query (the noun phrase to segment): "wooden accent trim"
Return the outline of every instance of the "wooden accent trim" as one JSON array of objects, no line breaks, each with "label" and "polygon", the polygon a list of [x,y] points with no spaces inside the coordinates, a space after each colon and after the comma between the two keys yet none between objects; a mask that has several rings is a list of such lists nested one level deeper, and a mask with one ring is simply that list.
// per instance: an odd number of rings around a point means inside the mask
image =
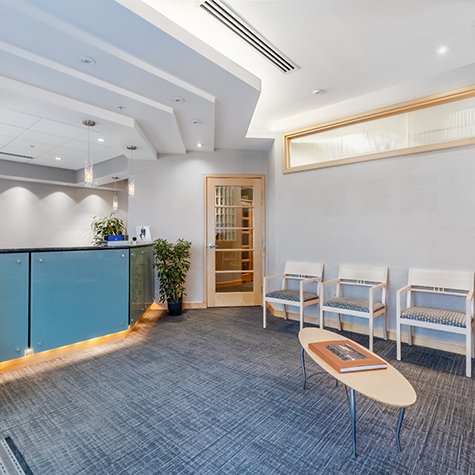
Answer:
[{"label": "wooden accent trim", "polygon": [[346,164],[425,152],[453,148],[475,144],[475,138],[464,139],[386,152],[372,154],[290,168],[290,158],[289,151],[291,139],[373,120],[378,119],[439,105],[475,96],[475,84],[411,100],[349,116],[294,130],[283,134],[283,173],[289,173],[306,170],[342,165]]},{"label": "wooden accent trim", "polygon": [[[464,343],[455,342],[424,336],[415,335],[413,330],[413,345],[436,349],[463,355],[466,355],[466,347]],[[361,334],[368,334],[368,325],[342,321],[341,326],[343,330]],[[338,321],[335,319],[331,319],[325,316],[324,327],[338,329]],[[274,309],[267,301],[267,309],[275,316],[283,318],[283,310]],[[319,316],[304,315],[305,321],[319,326]],[[287,311],[288,318],[291,320],[300,321],[300,316],[296,313]],[[388,339],[397,342],[396,330],[388,330]],[[383,329],[375,326],[374,331],[374,336],[383,338]],[[407,344],[407,334],[403,332],[403,342]]]}]

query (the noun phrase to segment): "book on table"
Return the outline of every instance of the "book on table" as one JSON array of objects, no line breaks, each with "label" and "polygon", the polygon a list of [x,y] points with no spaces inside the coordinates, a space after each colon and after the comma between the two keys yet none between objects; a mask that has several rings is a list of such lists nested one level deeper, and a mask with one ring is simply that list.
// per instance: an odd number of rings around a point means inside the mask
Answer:
[{"label": "book on table", "polygon": [[381,369],[387,368],[387,363],[373,353],[362,348],[349,339],[344,340],[324,341],[311,343],[308,345],[309,349],[332,367],[332,368],[341,373],[361,371]]}]

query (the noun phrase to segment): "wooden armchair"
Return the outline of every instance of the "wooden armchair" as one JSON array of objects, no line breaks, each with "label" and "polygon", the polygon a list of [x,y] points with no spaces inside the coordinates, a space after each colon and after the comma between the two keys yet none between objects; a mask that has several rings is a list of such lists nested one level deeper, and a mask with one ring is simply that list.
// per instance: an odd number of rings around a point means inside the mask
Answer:
[{"label": "wooden armchair", "polygon": [[[304,324],[304,308],[310,305],[315,305],[319,303],[319,288],[323,275],[323,264],[319,263],[311,263],[287,262],[283,274],[275,275],[264,277],[263,286],[263,326],[265,329],[267,325],[266,316],[266,302],[275,303],[283,305],[284,318],[287,319],[287,306],[295,306],[299,307],[300,313],[300,329],[302,329]],[[269,281],[282,278],[282,285],[281,290],[269,291],[268,287]],[[288,283],[293,280],[299,281],[299,290],[288,288]],[[309,283],[316,283],[316,291],[312,292],[303,288]]]},{"label": "wooden armchair", "polygon": [[[386,308],[386,301],[388,270],[388,267],[359,266],[355,265],[340,265],[338,278],[327,282],[322,283],[321,290],[320,319],[320,327],[323,328],[324,322],[324,311],[335,312],[338,317],[338,327],[341,331],[341,314],[356,316],[365,318],[369,320],[369,350],[373,350],[374,319],[380,316],[383,318],[383,336],[386,341],[387,337]],[[366,287],[367,289],[365,298],[359,298],[346,296],[342,296],[342,288],[348,286]],[[325,288],[331,284],[336,285],[335,298],[325,299]],[[377,291],[381,291],[381,300],[375,300],[374,295]]]},{"label": "wooden armchair", "polygon": [[[409,269],[408,284],[397,291],[397,359],[401,361],[401,331],[402,325],[407,325],[408,331],[408,343],[412,346],[412,326],[427,328],[465,335],[466,345],[466,376],[471,378],[471,360],[474,356],[474,342],[473,338],[474,324],[474,275],[470,272],[441,271]],[[456,297],[464,299],[464,311],[447,310],[430,306],[414,306],[417,293],[428,293]],[[444,306],[454,305],[456,301],[447,299]],[[406,304],[404,309],[401,299],[406,293]]]}]

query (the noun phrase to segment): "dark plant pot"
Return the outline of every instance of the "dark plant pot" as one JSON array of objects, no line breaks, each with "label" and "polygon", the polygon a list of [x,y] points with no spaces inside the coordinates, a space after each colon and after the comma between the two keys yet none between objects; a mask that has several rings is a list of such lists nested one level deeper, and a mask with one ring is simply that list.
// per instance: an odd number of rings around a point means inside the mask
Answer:
[{"label": "dark plant pot", "polygon": [[183,302],[181,298],[178,302],[174,302],[168,301],[168,315],[171,316],[178,316],[182,314],[182,304]]}]

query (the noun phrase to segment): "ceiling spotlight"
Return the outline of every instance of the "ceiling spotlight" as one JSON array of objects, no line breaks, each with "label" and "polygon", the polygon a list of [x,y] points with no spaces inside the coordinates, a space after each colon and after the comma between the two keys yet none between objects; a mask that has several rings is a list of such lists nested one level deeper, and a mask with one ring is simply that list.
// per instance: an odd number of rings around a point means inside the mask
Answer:
[{"label": "ceiling spotlight", "polygon": [[102,142],[104,142],[106,140],[102,138],[98,138],[97,141]]},{"label": "ceiling spotlight", "polygon": [[122,110],[126,109],[125,108],[125,106],[118,105],[117,108],[117,109]]},{"label": "ceiling spotlight", "polygon": [[172,101],[175,103],[180,104],[185,102],[185,101],[182,97],[176,96],[172,98]]},{"label": "ceiling spotlight", "polygon": [[315,89],[317,90],[313,90],[312,93],[312,94],[317,95],[323,94],[323,90],[319,89]]},{"label": "ceiling spotlight", "polygon": [[203,147],[204,144],[202,143],[197,143],[198,148],[199,147]]},{"label": "ceiling spotlight", "polygon": [[119,179],[119,177],[117,176],[112,176],[111,178],[115,180]]},{"label": "ceiling spotlight", "polygon": [[441,45],[436,51],[436,53],[440,56],[444,56],[448,53],[449,49],[449,47],[445,45]]},{"label": "ceiling spotlight", "polygon": [[82,63],[88,65],[92,65],[96,64],[96,62],[92,57],[86,56],[80,56],[79,59]]},{"label": "ceiling spotlight", "polygon": [[55,157],[55,160],[60,161],[63,159],[60,157]]},{"label": "ceiling spotlight", "polygon": [[190,119],[190,123],[194,125],[198,125],[201,124],[200,120],[196,119],[192,119],[191,121]]}]

